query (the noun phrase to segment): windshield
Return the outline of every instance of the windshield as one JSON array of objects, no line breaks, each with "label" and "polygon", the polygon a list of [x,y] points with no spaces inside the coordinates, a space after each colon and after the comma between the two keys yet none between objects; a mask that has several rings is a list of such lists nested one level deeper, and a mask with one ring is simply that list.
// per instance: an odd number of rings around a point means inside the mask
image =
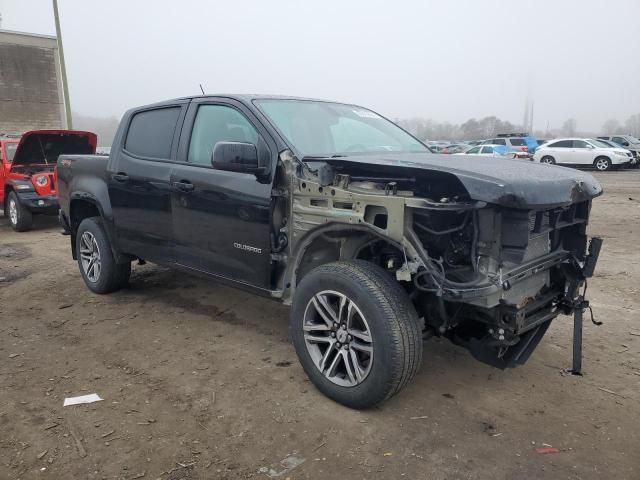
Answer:
[{"label": "windshield", "polygon": [[597,147],[602,148],[613,148],[609,144],[600,140],[596,139],[587,139],[587,141]]},{"label": "windshield", "polygon": [[394,124],[371,111],[357,106],[317,101],[268,99],[254,101],[279,131],[303,157],[346,155],[376,152],[430,152],[427,148],[417,140]]},{"label": "windshield", "polygon": [[5,146],[5,150],[8,158],[7,159],[10,164],[13,160],[18,144],[19,143],[6,143]]},{"label": "windshield", "polygon": [[632,136],[627,136],[626,138],[629,143],[637,144],[640,143],[640,139],[636,138]]}]

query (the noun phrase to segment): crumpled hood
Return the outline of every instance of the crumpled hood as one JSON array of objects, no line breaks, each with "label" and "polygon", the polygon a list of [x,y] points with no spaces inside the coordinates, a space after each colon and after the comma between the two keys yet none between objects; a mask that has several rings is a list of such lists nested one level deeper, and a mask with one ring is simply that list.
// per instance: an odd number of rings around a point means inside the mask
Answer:
[{"label": "crumpled hood", "polygon": [[557,206],[567,205],[599,196],[602,192],[602,188],[598,181],[590,174],[573,169],[523,160],[508,159],[493,157],[455,156],[417,153],[407,154],[380,153],[327,159],[328,163],[335,165],[352,163],[412,169],[423,171],[434,171],[448,173],[458,178],[473,200],[482,201],[514,208],[551,208]]},{"label": "crumpled hood", "polygon": [[65,130],[33,130],[23,134],[16,150],[12,165],[12,169],[14,166],[37,165],[55,165],[57,161],[58,156],[62,154],[91,154],[95,153],[97,138],[96,134],[87,131]]}]

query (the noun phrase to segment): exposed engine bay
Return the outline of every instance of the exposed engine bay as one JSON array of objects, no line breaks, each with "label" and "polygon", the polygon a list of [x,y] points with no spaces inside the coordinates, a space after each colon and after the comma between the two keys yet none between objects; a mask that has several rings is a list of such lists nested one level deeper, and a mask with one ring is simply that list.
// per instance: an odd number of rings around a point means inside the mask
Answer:
[{"label": "exposed engine bay", "polygon": [[51,164],[32,164],[18,165],[12,166],[12,173],[25,175],[26,176],[30,176],[45,172],[53,172],[55,168],[55,163]]},{"label": "exposed engine bay", "polygon": [[590,177],[569,183],[565,198],[561,197],[562,178],[556,190],[548,181],[540,188],[541,201],[535,204],[535,192],[505,194],[505,184],[478,175],[471,178],[417,165],[395,165],[387,160],[361,162],[338,159],[316,160],[299,164],[285,155],[281,161],[278,186],[292,191],[293,196],[275,195],[274,220],[274,261],[282,266],[278,282],[286,302],[295,283],[316,266],[330,261],[357,258],[375,262],[393,275],[409,293],[418,313],[424,319],[424,336],[443,336],[469,349],[476,358],[497,367],[511,367],[526,361],[556,316],[574,312],[579,295],[595,265],[602,240],[594,239],[590,249],[586,231],[592,198],[600,194],[602,188]]}]

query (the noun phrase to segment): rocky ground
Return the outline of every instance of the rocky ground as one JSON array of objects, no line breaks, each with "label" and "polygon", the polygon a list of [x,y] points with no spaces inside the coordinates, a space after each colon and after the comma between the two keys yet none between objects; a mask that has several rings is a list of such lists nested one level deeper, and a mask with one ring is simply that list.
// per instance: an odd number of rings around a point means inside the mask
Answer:
[{"label": "rocky ground", "polygon": [[[638,298],[640,274],[640,171],[598,174],[606,193],[594,202],[590,233],[604,236],[605,244],[596,275],[589,284],[589,296],[601,327],[585,322],[584,377],[563,376],[561,370],[570,366],[572,322],[566,316],[557,319],[527,366],[502,372],[475,362],[464,350],[434,339],[426,344],[422,370],[410,387],[378,409],[362,412],[349,410],[323,397],[306,379],[287,337],[288,310],[277,303],[151,265],[135,267],[130,288],[108,296],[92,295],[85,287],[69,252],[68,238],[60,235],[55,219],[40,219],[32,232],[16,234],[0,219],[0,479],[209,479],[266,478],[419,479],[640,479],[640,302]],[[88,405],[63,407],[63,398],[95,392],[105,400]],[[560,451],[541,455],[535,449],[551,446]]]}]

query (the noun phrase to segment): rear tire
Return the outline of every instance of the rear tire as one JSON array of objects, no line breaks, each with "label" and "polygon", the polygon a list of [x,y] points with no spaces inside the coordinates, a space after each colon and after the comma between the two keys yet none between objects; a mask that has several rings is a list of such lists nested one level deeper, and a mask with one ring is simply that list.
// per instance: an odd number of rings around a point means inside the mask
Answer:
[{"label": "rear tire", "polygon": [[594,167],[599,171],[606,171],[611,169],[612,167],[612,163],[610,159],[606,157],[599,157],[595,159],[594,163]]},{"label": "rear tire", "polygon": [[323,394],[346,406],[357,409],[366,409],[379,404],[397,393],[412,380],[421,365],[423,345],[420,320],[407,294],[392,276],[376,265],[359,260],[344,262],[335,262],[318,267],[306,275],[296,289],[291,312],[290,326],[294,346],[303,368],[312,382]]},{"label": "rear tire", "polygon": [[9,222],[13,230],[17,232],[22,232],[31,230],[33,222],[33,216],[30,210],[23,206],[15,192],[11,191],[8,196],[5,215],[9,217]]},{"label": "rear tire", "polygon": [[540,163],[551,164],[556,164],[554,157],[548,155],[542,157]]},{"label": "rear tire", "polygon": [[94,293],[103,294],[110,293],[126,285],[129,279],[131,271],[131,263],[116,263],[110,244],[100,217],[90,217],[81,221],[76,234],[76,250],[78,265],[85,284]]}]

